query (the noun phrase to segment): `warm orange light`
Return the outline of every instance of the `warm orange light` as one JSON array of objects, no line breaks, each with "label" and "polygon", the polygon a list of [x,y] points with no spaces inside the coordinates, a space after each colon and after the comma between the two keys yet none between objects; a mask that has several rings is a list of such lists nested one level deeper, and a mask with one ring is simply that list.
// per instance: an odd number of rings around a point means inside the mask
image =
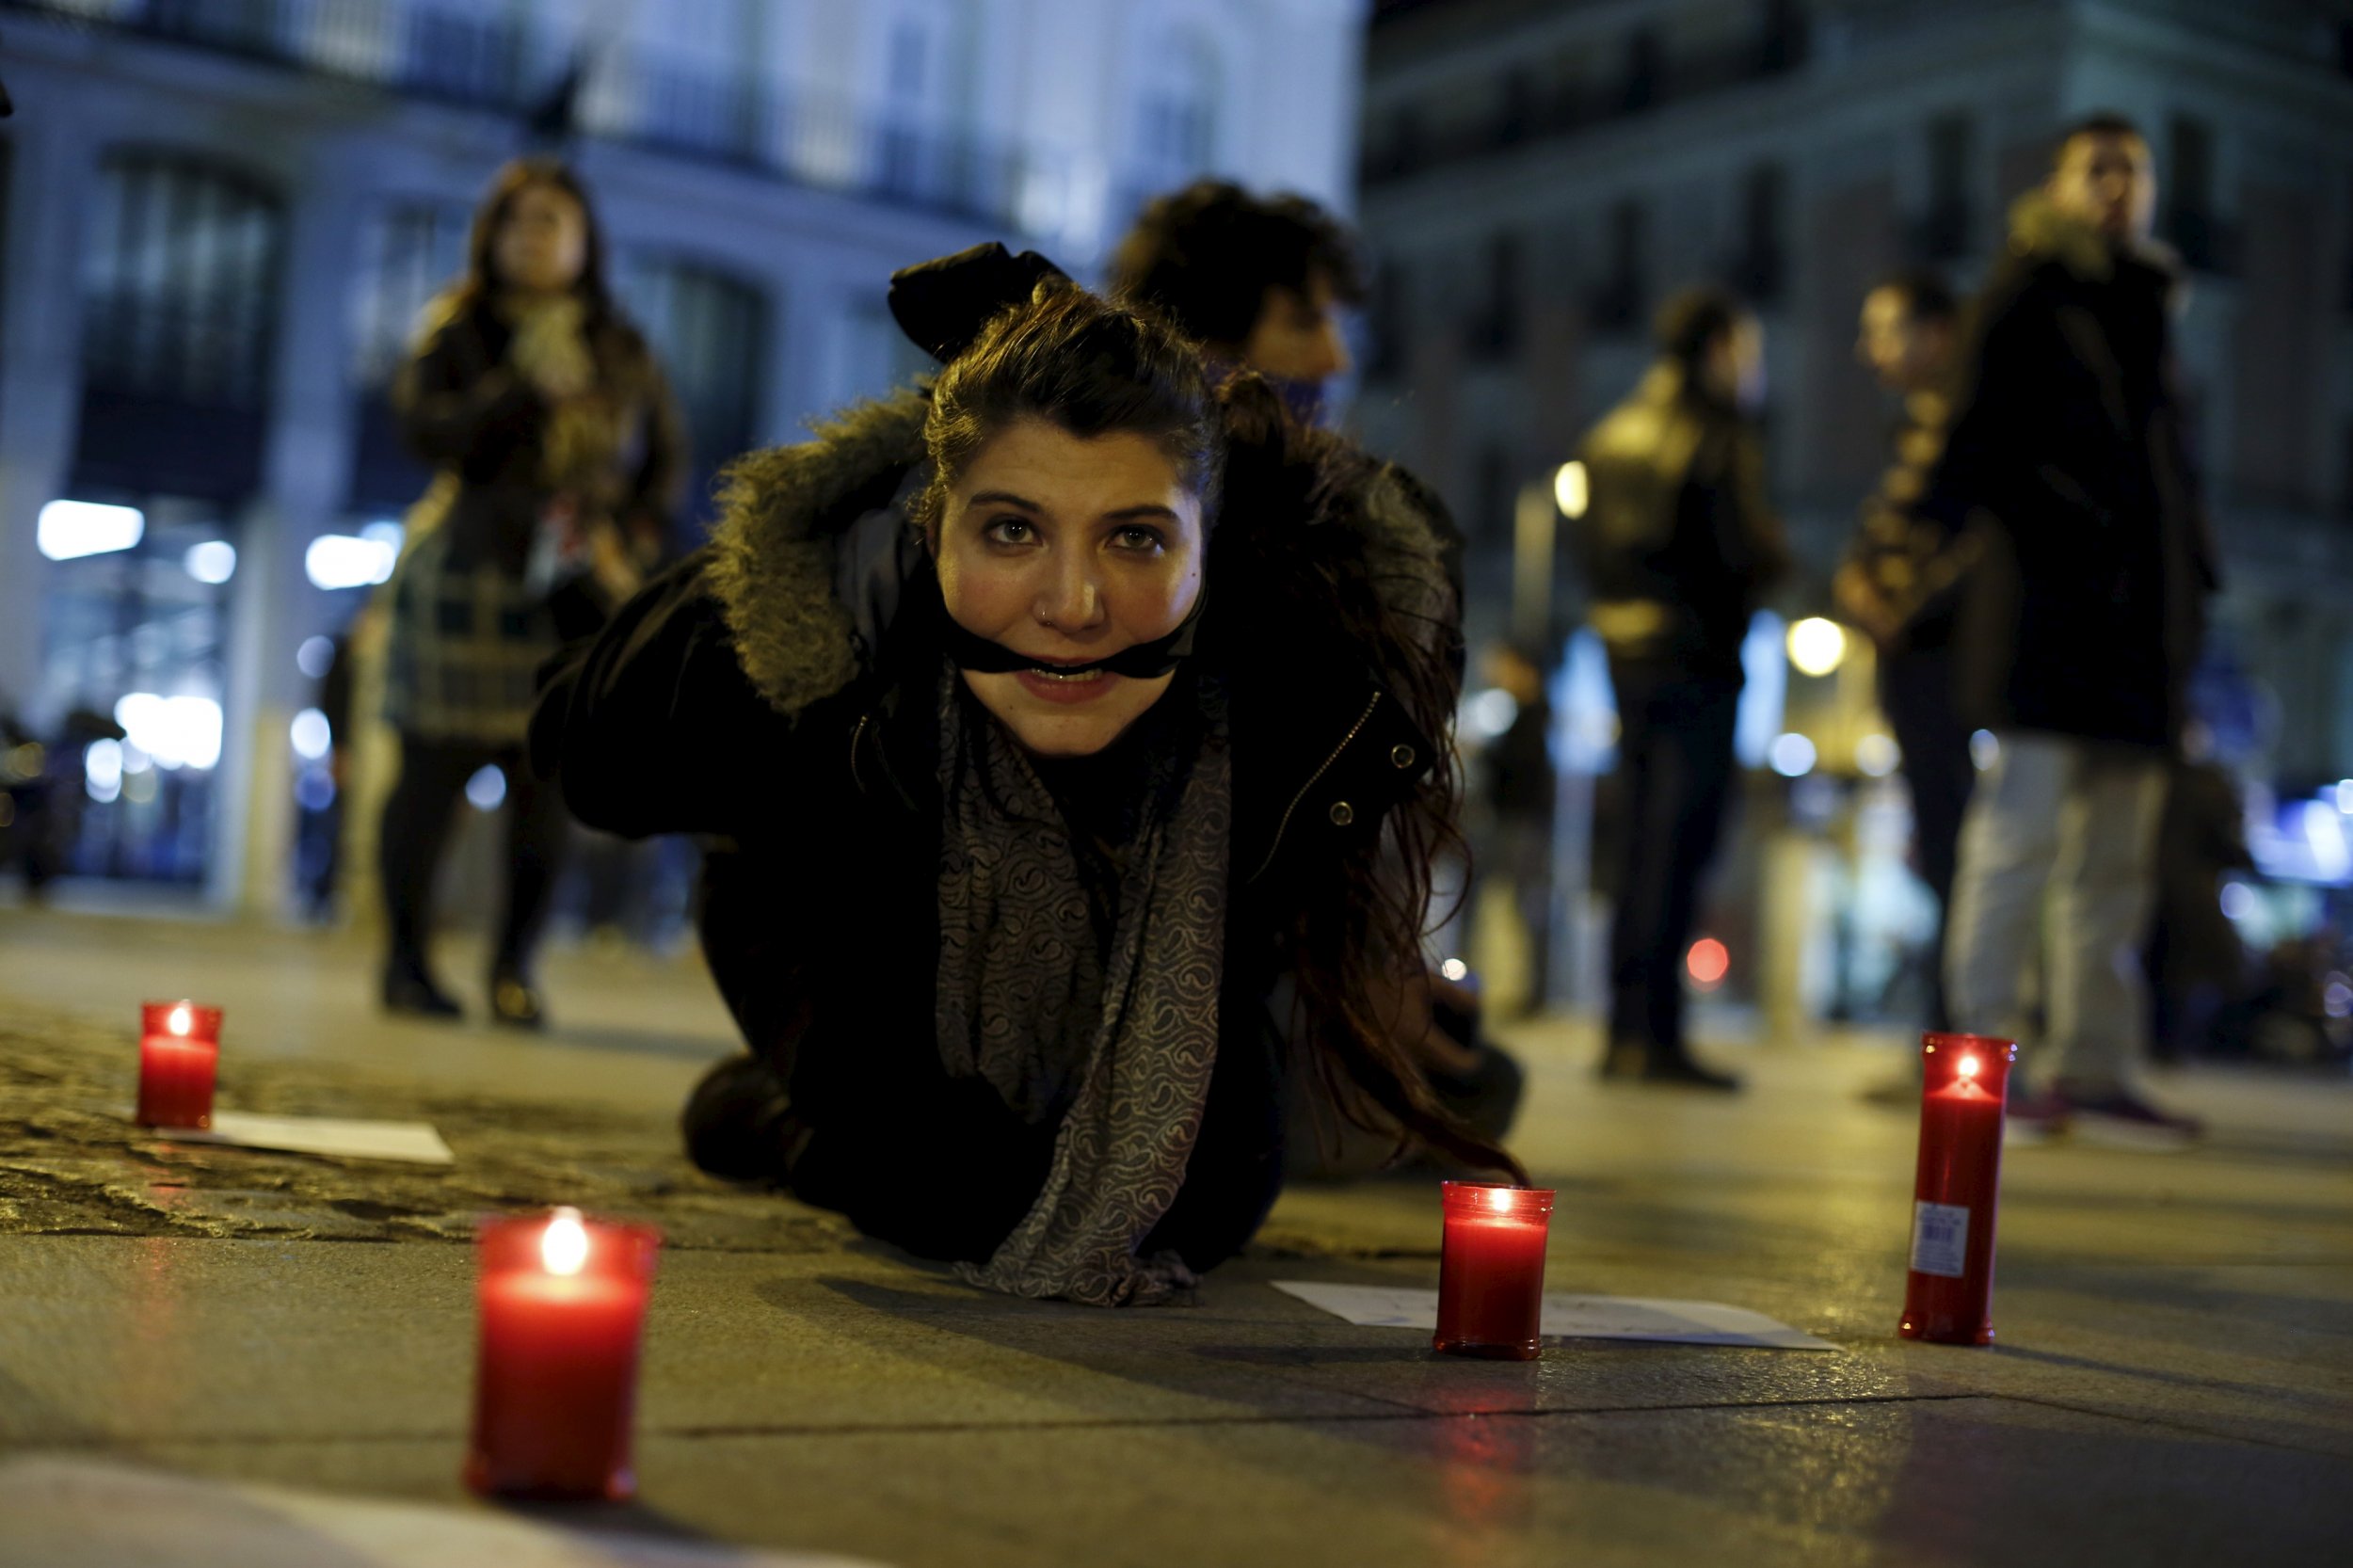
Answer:
[{"label": "warm orange light", "polygon": [[190,1033],[192,1027],[192,1016],[189,1008],[184,1003],[173,1008],[167,1019],[167,1026],[172,1034],[184,1037]]},{"label": "warm orange light", "polygon": [[1973,1078],[1980,1071],[1979,1059],[1973,1055],[1963,1055],[1957,1064],[1957,1070],[1961,1077]]},{"label": "warm orange light", "polygon": [[1495,1188],[1488,1191],[1488,1200],[1490,1207],[1499,1210],[1508,1210],[1515,1205],[1512,1190],[1503,1188]]},{"label": "warm orange light", "polygon": [[1728,972],[1729,965],[1728,950],[1721,941],[1713,937],[1703,937],[1692,944],[1687,956],[1687,969],[1694,983],[1704,989],[1710,989],[1722,982]]},{"label": "warm orange light", "polygon": [[550,1273],[564,1276],[576,1275],[586,1262],[590,1243],[579,1210],[568,1208],[558,1208],[542,1237],[541,1247],[542,1261]]}]

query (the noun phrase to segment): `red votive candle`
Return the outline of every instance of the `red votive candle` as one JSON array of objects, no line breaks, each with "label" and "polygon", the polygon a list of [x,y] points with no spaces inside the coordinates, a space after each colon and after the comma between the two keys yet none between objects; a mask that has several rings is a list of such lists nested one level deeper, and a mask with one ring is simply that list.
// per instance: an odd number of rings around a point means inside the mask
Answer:
[{"label": "red votive candle", "polygon": [[1449,1180],[1442,1184],[1444,1221],[1438,1313],[1433,1346],[1440,1352],[1502,1359],[1529,1360],[1539,1357],[1545,1251],[1554,1191]]},{"label": "red votive candle", "polygon": [[1907,1295],[1899,1328],[1901,1336],[1943,1343],[1985,1345],[1994,1338],[1990,1311],[2007,1078],[2017,1050],[2013,1041],[1976,1035],[1929,1032],[1923,1036],[1924,1086]]},{"label": "red votive candle", "polygon": [[472,1432],[463,1479],[477,1493],[556,1498],[625,1498],[632,1494],[632,1436],[641,1329],[660,1238],[652,1228],[584,1219],[575,1208],[557,1208],[552,1215],[489,1220],[478,1231],[480,1337]]},{"label": "red votive candle", "polygon": [[205,1129],[211,1125],[222,1010],[184,1000],[143,1003],[136,1122],[149,1127]]}]

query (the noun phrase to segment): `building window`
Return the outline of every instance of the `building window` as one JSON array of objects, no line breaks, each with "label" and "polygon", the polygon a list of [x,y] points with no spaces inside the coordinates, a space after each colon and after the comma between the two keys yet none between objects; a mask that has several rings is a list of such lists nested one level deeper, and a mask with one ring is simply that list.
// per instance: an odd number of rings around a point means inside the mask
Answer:
[{"label": "building window", "polygon": [[1506,360],[1518,348],[1523,316],[1520,279],[1520,249],[1517,237],[1508,232],[1492,236],[1485,249],[1480,304],[1467,334],[1470,349],[1481,359]]},{"label": "building window", "polygon": [[1786,270],[1785,239],[1785,211],[1787,204],[1787,183],[1785,169],[1777,164],[1762,164],[1752,168],[1743,184],[1741,210],[1742,239],[1734,280],[1737,291],[1753,303],[1767,304],[1778,300],[1783,293]]},{"label": "building window", "polygon": [[353,305],[354,379],[360,390],[350,502],[355,510],[386,514],[403,508],[422,493],[430,474],[410,452],[392,401],[392,389],[415,349],[430,301],[456,282],[464,267],[470,214],[456,204],[414,200],[392,203],[378,211],[365,237]]},{"label": "building window", "polygon": [[758,372],[764,354],[766,313],[759,286],[702,264],[677,258],[632,254],[618,270],[617,290],[628,312],[645,333],[672,385],[685,417],[698,481],[694,488],[695,504],[703,504],[709,474],[753,445],[758,436]]},{"label": "building window", "polygon": [[171,152],[119,152],[102,160],[93,232],[83,266],[84,366],[87,385],[102,391],[207,407],[257,409],[266,401],[283,221],[280,200],[266,185],[236,169]]},{"label": "building window", "polygon": [[1974,126],[1967,113],[1945,114],[1930,122],[1928,132],[1929,201],[1919,227],[1917,248],[1927,260],[1950,261],[1965,255],[1970,242],[1970,179],[1974,154]]},{"label": "building window", "polygon": [[1198,36],[1185,35],[1172,40],[1160,57],[1154,59],[1141,110],[1138,149],[1146,170],[1173,181],[1190,178],[1213,167],[1217,160],[1221,73],[1213,46]]},{"label": "building window", "polygon": [[1366,374],[1371,377],[1388,377],[1400,374],[1405,366],[1410,328],[1409,280],[1402,265],[1393,263],[1381,266],[1374,275],[1366,328],[1368,336]]},{"label": "building window", "polygon": [[1795,70],[1805,61],[1808,40],[1805,11],[1798,0],[1763,0],[1761,7],[1758,63],[1762,73],[1774,74]]},{"label": "building window", "polygon": [[1514,146],[1528,139],[1536,128],[1538,92],[1533,73],[1527,66],[1515,66],[1507,71],[1501,81],[1494,136],[1497,145],[1502,147]]},{"label": "building window", "polygon": [[1635,30],[1629,37],[1626,49],[1626,65],[1621,103],[1624,112],[1634,113],[1655,105],[1662,96],[1664,69],[1663,47],[1657,28],[1645,26]]},{"label": "building window", "polygon": [[1468,533],[1473,540],[1482,542],[1510,541],[1513,535],[1516,495],[1515,466],[1512,451],[1500,445],[1489,445],[1481,451],[1476,461],[1474,514]]},{"label": "building window", "polygon": [[2223,237],[2215,208],[2216,175],[2214,132],[2209,122],[2189,115],[2173,115],[2169,121],[2168,158],[2161,184],[2166,198],[2164,232],[2187,264],[2201,271],[2221,272],[2227,265]]},{"label": "building window", "polygon": [[1611,208],[1608,224],[1609,261],[1605,280],[1594,296],[1591,312],[1596,328],[1622,332],[1638,328],[1645,308],[1643,268],[1646,223],[1645,215],[1639,201],[1625,199]]},{"label": "building window", "polygon": [[464,266],[470,216],[461,206],[417,200],[392,205],[379,214],[367,238],[354,310],[355,376],[362,387],[384,387],[393,380],[410,354],[426,307],[434,296],[456,282]]}]

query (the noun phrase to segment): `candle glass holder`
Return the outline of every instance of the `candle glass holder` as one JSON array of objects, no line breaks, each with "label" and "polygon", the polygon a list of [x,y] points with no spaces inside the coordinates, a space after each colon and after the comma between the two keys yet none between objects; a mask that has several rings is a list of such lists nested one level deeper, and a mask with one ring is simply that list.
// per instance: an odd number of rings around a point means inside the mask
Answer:
[{"label": "candle glass holder", "polygon": [[2007,1080],[2017,1051],[2014,1041],[1953,1032],[1923,1035],[1924,1083],[1907,1290],[1898,1334],[1905,1337],[1941,1343],[1986,1345],[1995,1337],[1990,1314]]},{"label": "candle glass holder", "polygon": [[479,1352],[471,1442],[463,1480],[478,1494],[553,1499],[626,1498],[634,1493],[632,1442],[642,1327],[660,1240],[654,1228],[589,1219],[569,1208],[552,1214],[489,1220],[478,1230]]},{"label": "candle glass holder", "polygon": [[136,1120],[146,1127],[206,1129],[211,1127],[222,1009],[179,1000],[142,1003],[139,1078]]},{"label": "candle glass holder", "polygon": [[1439,1299],[1433,1347],[1438,1352],[1495,1359],[1531,1360],[1541,1355],[1544,1272],[1554,1191],[1485,1183],[1449,1181],[1442,1183],[1443,1233]]}]

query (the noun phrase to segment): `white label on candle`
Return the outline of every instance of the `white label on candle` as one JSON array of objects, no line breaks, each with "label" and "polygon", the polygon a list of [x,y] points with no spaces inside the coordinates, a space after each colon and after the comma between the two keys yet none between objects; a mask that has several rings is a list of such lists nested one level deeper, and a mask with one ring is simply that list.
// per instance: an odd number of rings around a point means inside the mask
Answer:
[{"label": "white label on candle", "polygon": [[1967,1207],[1916,1202],[1910,1267],[1915,1272],[1955,1278],[1963,1276],[1970,1211]]}]

